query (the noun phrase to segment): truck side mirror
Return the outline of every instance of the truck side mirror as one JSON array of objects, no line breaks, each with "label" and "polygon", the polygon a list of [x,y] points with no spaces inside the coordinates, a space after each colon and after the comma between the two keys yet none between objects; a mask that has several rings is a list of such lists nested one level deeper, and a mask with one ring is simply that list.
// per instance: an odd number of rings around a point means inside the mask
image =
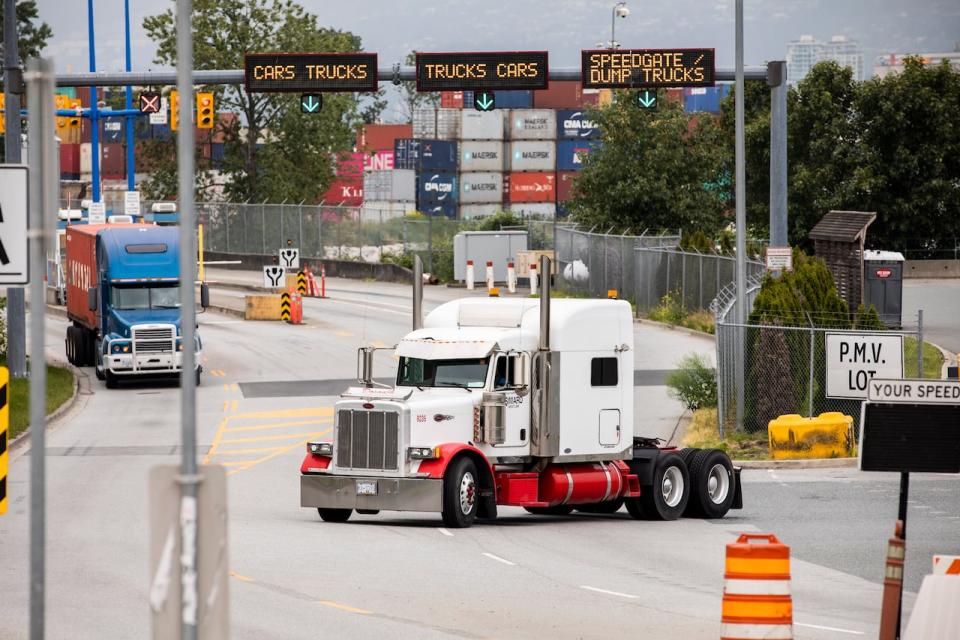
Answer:
[{"label": "truck side mirror", "polygon": [[527,369],[528,359],[525,355],[510,355],[512,379],[511,384],[515,387],[523,387],[528,385]]},{"label": "truck side mirror", "polygon": [[208,285],[205,283],[201,283],[200,292],[200,304],[203,309],[207,309],[210,305],[210,293]]},{"label": "truck side mirror", "polygon": [[97,311],[97,287],[92,287],[87,289],[88,305],[88,309],[91,311]]}]

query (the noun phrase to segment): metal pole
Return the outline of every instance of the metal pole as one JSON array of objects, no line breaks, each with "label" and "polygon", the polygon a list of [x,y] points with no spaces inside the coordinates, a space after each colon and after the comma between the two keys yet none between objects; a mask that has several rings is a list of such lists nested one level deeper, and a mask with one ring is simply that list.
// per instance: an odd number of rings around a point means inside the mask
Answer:
[{"label": "metal pole", "polygon": [[417,330],[423,327],[422,305],[423,295],[423,263],[419,255],[415,254],[413,260],[413,289],[412,312],[413,317],[412,322],[412,329]]},{"label": "metal pole", "polygon": [[922,379],[924,377],[923,364],[923,311],[921,308],[918,312],[918,333],[917,364],[917,377]]},{"label": "metal pole", "polygon": [[[129,115],[125,117],[126,131],[126,144],[127,186],[129,191],[133,191],[135,187],[134,172],[135,174],[134,149],[134,137],[133,128],[134,116]],[[129,0],[124,0],[125,22],[125,69],[128,73],[132,70],[131,63],[130,29],[129,10]],[[128,84],[126,87],[125,106],[126,110],[132,110],[132,86]]]},{"label": "metal pole", "polygon": [[[906,540],[908,504],[909,482],[909,472],[901,472],[900,477],[900,487],[898,511],[898,518],[902,523],[901,536],[905,544]],[[902,610],[903,608],[903,586],[901,584],[898,594],[898,608],[896,630],[896,639],[899,640],[901,636]]]},{"label": "metal pole", "polygon": [[433,251],[432,225],[433,215],[428,212],[428,265],[429,273],[434,274],[433,267],[433,256],[432,249]]},{"label": "metal pole", "polygon": [[[90,86],[90,108],[91,144],[91,164],[92,202],[101,202],[100,183],[100,176],[99,127],[99,121],[97,104],[98,94],[96,86]],[[89,65],[91,74],[96,72],[95,43],[93,12],[93,0],[88,0],[88,31]]]},{"label": "metal pole", "polygon": [[30,639],[38,640],[45,637],[45,413],[46,408],[45,315],[45,247],[48,220],[54,220],[58,208],[56,164],[54,133],[55,125],[53,110],[54,75],[52,62],[48,59],[31,60],[26,76],[30,109],[28,122],[31,140],[29,201],[30,205],[30,292],[33,303],[30,316],[30,441]]},{"label": "metal pole", "polygon": [[[4,0],[4,63],[5,121],[6,132],[5,143],[5,163],[16,164],[21,163],[21,121],[20,116],[21,96],[23,89],[20,85],[20,74],[18,46],[18,35],[15,4],[17,0]],[[11,287],[6,289],[7,297],[7,362],[12,378],[27,378],[26,360],[25,297],[24,289],[20,287]]]},{"label": "metal pole", "polygon": [[[815,339],[815,330],[811,320],[810,335],[810,353],[809,364],[808,387],[808,417],[813,417],[813,404],[814,382]],[[808,319],[810,317],[808,313]]]},{"label": "metal pole", "polygon": [[744,332],[741,327],[746,321],[746,265],[745,261],[746,247],[745,166],[744,119],[743,8],[743,0],[736,0],[735,7],[736,20],[735,59],[735,188],[736,210],[736,313],[740,327],[737,332],[736,359],[735,371],[737,394],[737,429],[741,428],[743,423],[744,403]]},{"label": "metal pole", "polygon": [[770,160],[770,188],[769,219],[770,233],[769,242],[770,246],[788,246],[787,177],[787,102],[786,61],[774,61],[768,63],[768,84],[771,88]]},{"label": "metal pole", "polygon": [[192,0],[178,0],[176,13],[177,31],[177,91],[182,98],[179,102],[179,121],[185,124],[178,134],[178,190],[181,207],[180,230],[181,338],[185,347],[182,352],[181,391],[182,456],[179,481],[181,485],[180,523],[181,539],[181,640],[193,640],[197,638],[198,619],[197,568],[197,495],[200,478],[197,474],[196,445],[196,401],[195,342],[196,315],[195,310],[195,276],[197,251],[194,240],[195,213],[194,172],[194,129],[192,125],[192,105],[189,99],[193,89],[192,69],[193,55],[191,19],[192,11]]}]

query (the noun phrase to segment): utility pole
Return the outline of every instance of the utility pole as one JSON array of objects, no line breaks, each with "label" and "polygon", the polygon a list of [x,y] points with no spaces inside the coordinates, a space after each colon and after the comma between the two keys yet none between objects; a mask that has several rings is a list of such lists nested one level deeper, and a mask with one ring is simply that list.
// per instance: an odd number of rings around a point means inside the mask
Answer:
[{"label": "utility pole", "polygon": [[[89,117],[91,129],[91,171],[92,203],[99,203],[102,197],[100,191],[100,160],[99,137],[98,91],[97,86],[90,86],[90,113]],[[93,11],[93,0],[88,0],[88,24],[89,58],[89,71],[93,74],[96,70],[95,41]]]},{"label": "utility pole", "polygon": [[[19,64],[18,35],[15,0],[4,0],[4,23],[3,28],[4,44],[5,140],[5,163],[18,165],[21,161],[21,121],[20,117],[21,97],[24,91],[21,68]],[[7,292],[7,362],[12,378],[27,378],[26,362],[25,299],[24,288],[8,287]],[[35,304],[44,304],[44,298],[40,298]]]},{"label": "utility pole", "polygon": [[743,0],[736,0],[735,11],[735,32],[735,201],[736,213],[736,298],[737,334],[735,376],[737,393],[736,422],[737,429],[742,428],[744,409],[744,341],[745,333],[742,325],[746,323],[746,236],[747,232],[745,200],[744,83]]},{"label": "utility pole", "polygon": [[[127,147],[126,152],[126,162],[127,184],[128,191],[133,191],[135,187],[134,137],[133,130],[134,116],[128,114],[125,119],[125,135]],[[130,23],[129,0],[124,0],[125,22],[125,70],[129,73],[132,69],[130,33]],[[132,97],[132,87],[129,83],[126,87],[125,102],[125,109],[130,112],[133,108]]]}]

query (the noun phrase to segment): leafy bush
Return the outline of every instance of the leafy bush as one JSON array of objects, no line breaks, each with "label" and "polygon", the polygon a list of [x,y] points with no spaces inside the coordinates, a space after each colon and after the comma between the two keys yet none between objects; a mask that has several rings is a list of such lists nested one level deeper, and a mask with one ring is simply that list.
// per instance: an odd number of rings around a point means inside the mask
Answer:
[{"label": "leafy bush", "polygon": [[871,304],[868,309],[862,302],[857,308],[853,324],[853,329],[872,330],[884,330],[887,328],[880,318],[875,306]]},{"label": "leafy bush", "polygon": [[839,295],[832,275],[822,259],[807,256],[798,250],[793,250],[794,269],[774,278],[769,275],[765,277],[750,316],[750,324],[777,324],[785,326],[810,326],[811,322],[817,327],[850,328],[851,321],[846,302]]},{"label": "leafy bush", "polygon": [[649,312],[649,318],[656,321],[672,324],[678,324],[686,317],[686,311],[676,293],[672,292],[667,292],[661,299],[660,304]]},{"label": "leafy bush", "polygon": [[670,395],[682,402],[689,410],[696,410],[702,408],[713,407],[717,406],[717,387],[715,370],[709,366],[705,359],[700,354],[689,354],[680,361],[678,369],[667,375],[666,384],[670,390]]}]

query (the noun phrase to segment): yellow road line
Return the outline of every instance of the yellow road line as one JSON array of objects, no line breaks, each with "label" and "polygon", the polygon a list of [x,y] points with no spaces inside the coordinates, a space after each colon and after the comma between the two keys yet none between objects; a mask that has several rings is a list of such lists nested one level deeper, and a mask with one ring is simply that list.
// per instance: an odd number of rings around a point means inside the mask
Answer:
[{"label": "yellow road line", "polygon": [[219,461],[217,464],[224,466],[237,466],[246,465],[252,462],[256,462],[256,459],[249,459],[251,460],[229,461]]},{"label": "yellow road line", "polygon": [[235,391],[239,391],[239,388],[238,383],[232,383],[230,386],[231,390]]},{"label": "yellow road line", "polygon": [[306,408],[287,409],[281,410],[252,412],[239,414],[230,418],[232,420],[254,419],[265,418],[284,418],[329,416],[333,415],[333,407],[308,407]]},{"label": "yellow road line", "polygon": [[[270,460],[292,450],[303,446],[310,438],[294,443],[260,459],[255,461],[244,467],[243,467],[226,472],[228,476],[235,474]],[[321,436],[330,433],[333,429],[328,429],[316,435]]]},{"label": "yellow road line", "polygon": [[372,611],[349,606],[332,601],[322,600],[318,602],[322,605],[353,613],[364,615],[373,615]]},{"label": "yellow road line", "polygon": [[223,403],[223,412],[226,413],[228,408],[228,401],[224,400]]},{"label": "yellow road line", "polygon": [[217,431],[211,444],[202,462],[203,464],[207,464],[215,454],[222,436],[223,430],[229,418],[227,417],[220,421]]},{"label": "yellow road line", "polygon": [[223,386],[224,391],[230,392],[229,391],[230,389],[228,384],[224,383]]},{"label": "yellow road line", "polygon": [[279,435],[260,436],[245,438],[241,438],[225,439],[221,440],[221,444],[226,444],[256,442],[309,438],[314,437],[319,433],[317,432],[312,432],[310,433],[303,433]]},{"label": "yellow road line", "polygon": [[265,430],[295,426],[315,425],[329,423],[332,418],[322,418],[318,420],[291,421],[287,422],[271,423],[256,425],[237,427],[225,428],[224,431],[230,433],[235,432],[254,431]]},{"label": "yellow road line", "polygon": [[335,335],[339,337],[352,337],[354,334],[350,332],[346,331],[336,331],[334,335]]},{"label": "yellow road line", "polygon": [[238,407],[238,402],[237,400],[233,400],[231,404],[231,411],[235,413]]},{"label": "yellow road line", "polygon": [[376,348],[384,348],[388,346],[387,344],[379,340],[375,340],[371,342],[371,346],[375,347]]},{"label": "yellow road line", "polygon": [[236,455],[254,453],[260,453],[268,451],[275,451],[286,448],[283,446],[276,447],[251,448],[239,449],[218,450],[215,455],[219,456],[230,455]]},{"label": "yellow road line", "polygon": [[239,574],[233,571],[229,571],[229,575],[241,581],[248,582],[255,582],[252,578],[245,576]]}]

